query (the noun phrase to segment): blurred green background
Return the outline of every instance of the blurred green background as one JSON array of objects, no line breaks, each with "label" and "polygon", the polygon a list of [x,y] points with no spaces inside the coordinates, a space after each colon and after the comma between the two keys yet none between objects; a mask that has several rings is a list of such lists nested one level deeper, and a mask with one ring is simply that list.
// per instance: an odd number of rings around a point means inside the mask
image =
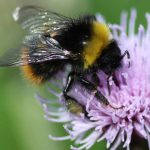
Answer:
[{"label": "blurred green background", "polygon": [[[17,68],[0,68],[0,150],[60,150],[69,150],[70,142],[59,142],[52,141],[48,139],[48,134],[51,133],[55,135],[61,135],[65,134],[60,125],[53,124],[46,121],[43,117],[44,114],[41,106],[38,102],[34,97],[35,92],[40,89],[31,85],[23,79],[19,69]],[[120,14],[122,10],[130,11],[131,8],[136,8],[138,12],[138,23],[146,25],[145,17],[144,16],[145,12],[150,12],[150,3],[146,0],[131,0],[133,1],[127,0],[67,0],[4,0],[0,0],[0,54],[8,49],[17,47],[21,42],[24,33],[20,26],[15,23],[12,18],[11,15],[13,11],[17,6],[24,5],[38,5],[46,8],[50,10],[58,12],[68,16],[77,16],[80,14],[94,14],[98,12],[105,16],[108,22],[112,22],[119,23],[120,19]],[[103,143],[98,143],[91,149],[94,150],[101,149],[105,149]]]}]

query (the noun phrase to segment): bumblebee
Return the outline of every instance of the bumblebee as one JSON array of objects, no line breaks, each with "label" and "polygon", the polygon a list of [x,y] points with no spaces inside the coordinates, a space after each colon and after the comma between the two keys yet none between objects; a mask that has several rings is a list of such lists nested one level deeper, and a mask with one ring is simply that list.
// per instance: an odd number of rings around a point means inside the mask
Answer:
[{"label": "bumblebee", "polygon": [[[23,40],[21,48],[19,49],[9,51],[1,58],[0,62],[0,66],[21,66],[23,72],[27,79],[31,80],[33,83],[40,84],[50,79],[61,70],[68,64],[71,66],[71,70],[66,80],[66,84],[63,90],[63,94],[67,104],[69,108],[72,103],[78,101],[69,95],[69,91],[75,82],[77,81],[86,88],[91,91],[95,92],[95,96],[103,103],[106,105],[110,104],[107,99],[101,92],[97,90],[98,78],[96,74],[98,70],[101,70],[110,77],[117,68],[121,67],[121,62],[126,53],[129,59],[129,54],[127,50],[122,54],[117,42],[112,38],[110,38],[111,36],[110,30],[106,24],[98,22],[95,17],[89,15],[80,17],[76,19],[71,18],[58,14],[54,12],[48,11],[42,8],[34,6],[26,6],[22,7],[17,7],[13,15],[14,20],[20,24],[28,33]],[[87,77],[89,74],[93,74],[93,79],[94,83],[88,80]]]}]

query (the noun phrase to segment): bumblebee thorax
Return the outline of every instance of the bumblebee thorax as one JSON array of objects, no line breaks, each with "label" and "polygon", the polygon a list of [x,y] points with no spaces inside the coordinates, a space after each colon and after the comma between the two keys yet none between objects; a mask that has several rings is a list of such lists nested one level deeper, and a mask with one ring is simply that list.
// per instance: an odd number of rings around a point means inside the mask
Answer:
[{"label": "bumblebee thorax", "polygon": [[94,64],[96,60],[101,54],[105,46],[108,44],[109,40],[109,36],[110,32],[108,27],[104,24],[100,23],[96,21],[93,21],[92,25],[91,36],[90,40],[87,43],[84,47],[83,53],[84,63],[84,68],[87,69]]}]

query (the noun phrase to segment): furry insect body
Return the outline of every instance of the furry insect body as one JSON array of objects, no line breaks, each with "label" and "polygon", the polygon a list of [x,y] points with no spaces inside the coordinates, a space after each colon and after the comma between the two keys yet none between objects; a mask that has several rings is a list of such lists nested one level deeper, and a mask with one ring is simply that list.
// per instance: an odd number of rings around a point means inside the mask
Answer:
[{"label": "furry insect body", "polygon": [[[93,67],[94,67],[97,60],[100,56],[105,46],[108,45],[109,41],[109,31],[108,27],[104,24],[97,22],[93,16],[87,16],[79,19],[70,21],[71,22],[67,25],[65,30],[60,31],[55,35],[53,35],[53,39],[55,39],[60,45],[63,49],[67,49],[69,51],[73,54],[80,54],[78,55],[79,57],[75,59],[77,60],[69,59],[65,61],[61,61],[57,60],[48,62],[44,62],[36,64],[30,64],[22,67],[25,75],[28,79],[38,84],[43,82],[49,79],[55,75],[53,74],[58,73],[56,72],[62,69],[65,64],[70,64],[72,65],[72,69],[73,71],[78,73],[79,74],[83,74],[89,71]],[[51,38],[51,37],[50,33],[49,35],[45,35],[47,39]],[[27,42],[30,43],[35,42],[35,40]],[[40,47],[44,47],[43,43],[42,45],[41,43]]]},{"label": "furry insect body", "polygon": [[37,84],[41,84],[43,83],[55,75],[59,70],[63,70],[64,66],[65,65],[58,61],[54,61],[52,62],[45,62],[37,64],[32,64],[26,65],[21,67],[24,75],[25,77],[26,78],[31,81],[33,82],[31,83]]},{"label": "furry insect body", "polygon": [[[79,105],[75,99],[68,95],[68,93],[74,82],[77,80],[84,86],[91,91],[95,93],[96,97],[104,104],[108,105],[109,103],[105,96],[101,92],[97,90],[96,83],[94,84],[87,80],[87,75],[94,73],[96,74],[97,70],[101,70],[109,76],[118,68],[121,66],[121,61],[126,54],[129,59],[129,54],[127,51],[122,55],[119,47],[116,41],[112,39],[110,39],[111,35],[110,31],[107,25],[102,23],[98,22],[94,16],[85,16],[75,19],[69,18],[53,12],[43,9],[39,7],[31,6],[26,6],[21,8],[17,8],[14,14],[14,20],[18,22],[28,33],[23,42],[23,48],[17,51],[13,51],[9,53],[0,60],[0,66],[21,66],[24,74],[28,79],[35,83],[39,84],[44,82],[52,78],[58,71],[63,70],[65,65],[69,64],[72,66],[71,71],[68,76],[66,84],[64,88],[63,93],[67,104],[71,99],[76,102],[76,106]],[[70,107],[73,105],[67,105]],[[68,108],[71,110],[73,108]]]}]

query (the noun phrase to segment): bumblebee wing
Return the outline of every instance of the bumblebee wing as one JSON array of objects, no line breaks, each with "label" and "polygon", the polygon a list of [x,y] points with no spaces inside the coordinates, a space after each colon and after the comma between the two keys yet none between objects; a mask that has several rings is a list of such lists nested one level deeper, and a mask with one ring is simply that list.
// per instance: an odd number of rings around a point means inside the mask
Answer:
[{"label": "bumblebee wing", "polygon": [[18,22],[23,28],[24,29],[32,33],[41,33],[50,32],[48,33],[56,32],[57,30],[66,28],[66,26],[72,19],[56,13],[54,12],[48,11],[42,8],[34,6],[26,6],[22,7],[17,7],[13,14],[13,16],[14,20]]},{"label": "bumblebee wing", "polygon": [[20,66],[29,64],[33,64],[47,61],[60,60],[64,60],[73,59],[77,57],[76,55],[70,53],[70,51],[68,51],[62,48],[56,40],[49,38],[45,38],[47,39],[38,36],[28,35],[25,39],[23,43],[23,45],[21,49],[17,49],[8,51],[1,59],[0,57],[0,66]]},{"label": "bumblebee wing", "polygon": [[2,57],[0,57],[0,67],[13,66],[21,66],[29,64],[34,64],[47,61],[59,60],[63,60],[68,59],[64,52],[56,50],[57,49],[51,49],[43,48],[36,50],[32,50],[28,48],[30,47],[23,47],[20,49],[11,49],[9,52],[9,54],[6,54]]},{"label": "bumblebee wing", "polygon": [[21,49],[9,49],[4,55],[0,57],[0,67],[11,66],[15,66],[15,63],[18,64],[22,65],[21,64],[23,63],[20,58],[21,54]]}]

